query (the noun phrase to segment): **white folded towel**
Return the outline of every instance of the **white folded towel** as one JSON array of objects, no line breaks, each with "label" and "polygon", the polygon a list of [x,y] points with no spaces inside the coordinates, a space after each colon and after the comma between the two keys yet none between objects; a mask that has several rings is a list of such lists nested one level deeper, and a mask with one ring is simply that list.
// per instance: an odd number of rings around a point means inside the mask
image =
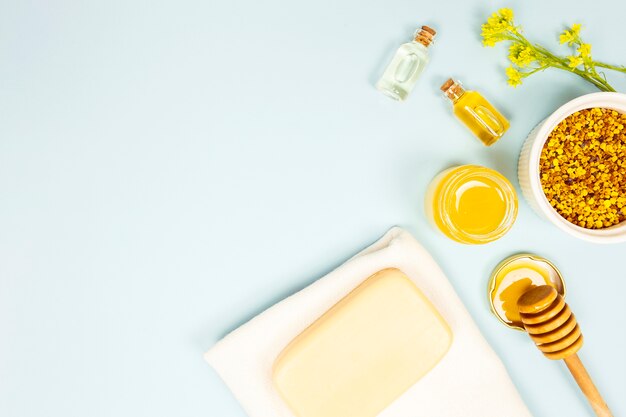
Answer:
[{"label": "white folded towel", "polygon": [[483,337],[447,279],[430,255],[410,234],[399,228],[393,228],[377,242],[357,255],[335,270],[306,288],[278,303],[232,332],[205,354],[205,358],[227,384],[250,417],[294,417],[273,386],[271,378],[273,363],[285,346],[303,330],[368,277],[382,269],[395,267],[403,271],[431,301],[448,323],[454,335],[452,347],[439,364],[381,413],[378,417],[527,417],[531,416],[511,381],[502,363]]}]

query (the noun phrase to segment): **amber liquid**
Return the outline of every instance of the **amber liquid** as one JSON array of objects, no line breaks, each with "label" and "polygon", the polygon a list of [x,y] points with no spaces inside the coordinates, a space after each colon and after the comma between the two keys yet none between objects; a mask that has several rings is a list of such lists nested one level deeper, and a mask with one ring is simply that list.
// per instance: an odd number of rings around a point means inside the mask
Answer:
[{"label": "amber liquid", "polygon": [[447,236],[462,243],[471,244],[481,244],[497,239],[511,227],[514,220],[515,215],[510,219],[512,209],[516,214],[517,200],[511,186],[506,179],[496,172],[487,168],[479,166],[466,165],[449,169],[439,174],[430,184],[426,197],[426,213],[433,224]]},{"label": "amber liquid", "polygon": [[492,304],[499,314],[500,317],[506,317],[508,324],[523,327],[517,306],[517,302],[521,296],[527,291],[537,286],[544,285],[550,285],[556,288],[554,281],[550,274],[549,270],[540,266],[535,262],[517,262],[502,269],[495,278],[495,283],[496,289],[491,294],[492,300]]},{"label": "amber liquid", "polygon": [[461,122],[463,122],[475,136],[479,138],[484,145],[489,146],[496,142],[508,129],[510,125],[507,119],[490,103],[481,95],[474,91],[465,91],[454,103],[453,112]]}]

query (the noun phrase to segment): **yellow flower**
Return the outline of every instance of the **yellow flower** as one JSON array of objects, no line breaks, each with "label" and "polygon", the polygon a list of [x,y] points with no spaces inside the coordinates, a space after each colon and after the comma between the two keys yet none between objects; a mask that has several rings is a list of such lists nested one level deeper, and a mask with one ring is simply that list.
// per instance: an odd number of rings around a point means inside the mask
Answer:
[{"label": "yellow flower", "polygon": [[512,9],[507,8],[503,8],[498,11],[499,15],[500,13],[501,18],[505,20],[510,23],[512,23],[514,18],[514,14],[512,10]]},{"label": "yellow flower", "polygon": [[581,43],[578,49],[578,51],[580,55],[583,59],[586,59],[591,57],[591,44]]},{"label": "yellow flower", "polygon": [[568,56],[569,62],[568,66],[571,68],[575,68],[583,64],[583,59],[579,56]]},{"label": "yellow flower", "polygon": [[560,44],[564,44],[567,43],[570,47],[579,40],[579,36],[581,28],[581,24],[573,24],[570,30],[566,30],[560,35],[559,40]]},{"label": "yellow flower", "polygon": [[509,60],[514,64],[520,67],[526,67],[532,63],[537,60],[537,58],[533,49],[529,47],[525,46],[521,44],[513,43],[509,49]]},{"label": "yellow flower", "polygon": [[483,39],[483,44],[486,46],[494,46],[496,43],[506,39],[509,32],[514,32],[517,30],[513,24],[513,17],[514,19],[513,11],[510,9],[503,8],[492,14],[488,19],[486,23],[481,26],[481,35]]},{"label": "yellow flower", "polygon": [[482,32],[483,42],[482,42],[484,46],[491,47],[495,46],[496,43],[501,41],[505,39],[499,34],[495,34],[493,33],[489,30],[485,29],[484,25],[483,24]]},{"label": "yellow flower", "polygon": [[521,72],[515,68],[511,66],[507,68],[506,68],[505,72],[508,77],[508,84],[514,87],[515,87],[522,84],[522,78],[523,76]]}]

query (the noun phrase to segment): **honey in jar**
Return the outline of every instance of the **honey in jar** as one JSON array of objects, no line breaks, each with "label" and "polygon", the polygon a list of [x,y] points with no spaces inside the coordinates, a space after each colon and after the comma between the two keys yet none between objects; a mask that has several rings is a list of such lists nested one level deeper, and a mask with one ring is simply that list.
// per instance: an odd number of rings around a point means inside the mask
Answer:
[{"label": "honey in jar", "polygon": [[468,244],[484,244],[502,237],[512,226],[516,218],[518,204],[516,194],[512,185],[505,177],[493,170],[485,167],[474,165],[465,165],[451,168],[444,171],[435,177],[428,188],[425,201],[425,208],[427,216],[433,225],[449,238],[458,242]]},{"label": "honey in jar", "polygon": [[525,254],[519,254],[506,259],[497,266],[491,277],[489,285],[489,300],[492,311],[506,326],[523,330],[523,326],[517,305],[519,298],[527,291],[537,286],[549,285],[555,288],[561,295],[565,296],[565,285],[560,272],[551,262],[535,255]]}]

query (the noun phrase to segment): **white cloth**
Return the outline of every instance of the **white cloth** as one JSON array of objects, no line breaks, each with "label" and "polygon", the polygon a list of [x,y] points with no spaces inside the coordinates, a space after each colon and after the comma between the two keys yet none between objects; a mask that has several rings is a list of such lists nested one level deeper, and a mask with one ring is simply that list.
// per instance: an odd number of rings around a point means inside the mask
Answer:
[{"label": "white cloth", "polygon": [[272,385],[271,372],[274,361],[288,343],[332,306],[372,274],[384,268],[396,267],[412,279],[440,312],[452,329],[453,341],[451,348],[438,365],[381,413],[378,417],[527,417],[531,416],[511,381],[502,363],[481,334],[448,280],[428,252],[408,232],[394,227],[377,242],[357,255],[335,270],[304,289],[278,303],[229,334],[205,354],[205,358],[227,384],[250,417],[294,417]]}]

